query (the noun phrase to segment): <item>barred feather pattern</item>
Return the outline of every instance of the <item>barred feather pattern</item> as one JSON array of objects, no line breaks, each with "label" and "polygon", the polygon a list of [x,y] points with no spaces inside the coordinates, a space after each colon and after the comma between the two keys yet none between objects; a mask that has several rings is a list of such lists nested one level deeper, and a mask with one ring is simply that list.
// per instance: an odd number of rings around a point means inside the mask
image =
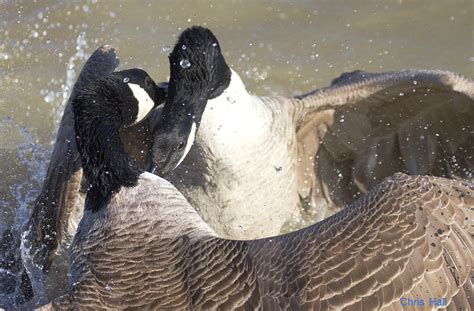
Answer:
[{"label": "barred feather pattern", "polygon": [[296,232],[276,237],[250,241],[227,240],[217,237],[175,188],[165,180],[145,174],[136,188],[125,188],[113,198],[107,209],[101,214],[85,214],[73,245],[71,259],[71,282],[69,292],[42,309],[94,309],[127,308],[131,309],[312,310],[401,310],[400,297],[427,301],[433,297],[446,297],[447,310],[468,310],[473,304],[472,278],[474,269],[474,184],[436,177],[416,176],[397,174],[385,179],[361,198],[338,213],[319,223]]}]

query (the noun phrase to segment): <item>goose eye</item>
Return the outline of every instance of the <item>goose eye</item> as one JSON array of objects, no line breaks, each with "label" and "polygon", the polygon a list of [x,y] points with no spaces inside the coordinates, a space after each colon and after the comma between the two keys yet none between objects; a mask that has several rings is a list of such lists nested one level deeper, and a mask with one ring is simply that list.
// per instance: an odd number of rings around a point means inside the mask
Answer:
[{"label": "goose eye", "polygon": [[146,77],[145,80],[145,87],[147,88],[151,88],[151,79],[148,77]]}]

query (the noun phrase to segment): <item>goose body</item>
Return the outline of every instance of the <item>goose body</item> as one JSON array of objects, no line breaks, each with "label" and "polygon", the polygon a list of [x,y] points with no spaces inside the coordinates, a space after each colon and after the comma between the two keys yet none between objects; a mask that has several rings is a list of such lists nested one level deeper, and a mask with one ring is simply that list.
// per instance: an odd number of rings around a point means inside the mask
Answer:
[{"label": "goose body", "polygon": [[[281,105],[278,99],[261,98],[245,93],[245,87],[237,74],[232,71],[232,78],[228,89],[219,97],[208,101],[197,133],[196,142],[197,148],[193,148],[180,166],[168,177],[193,205],[197,207],[207,223],[218,231],[220,235],[228,237],[255,238],[278,234],[284,223],[298,217],[299,200],[296,175],[297,163],[297,140],[293,125],[287,117],[292,112],[288,106]],[[194,167],[195,163],[203,163],[203,166]],[[262,226],[262,221],[269,224]]]},{"label": "goose body", "polygon": [[70,287],[67,293],[54,301],[44,309],[171,309],[195,309],[326,310],[403,310],[400,298],[429,302],[431,297],[444,297],[448,309],[466,309],[473,304],[473,290],[469,275],[474,266],[473,230],[471,224],[474,201],[473,185],[442,178],[400,175],[389,178],[347,208],[315,225],[283,236],[250,241],[228,240],[217,237],[173,185],[158,177],[145,173],[140,176],[136,187],[122,189],[112,197],[107,208],[96,212],[85,212],[71,250]]},{"label": "goose body", "polygon": [[[376,74],[361,72],[348,73],[333,81],[331,86],[296,98],[255,96],[248,93],[238,74],[230,69],[223,58],[218,41],[209,30],[196,27],[184,31],[170,57],[170,77],[185,85],[178,99],[166,103],[162,118],[180,124],[170,114],[192,115],[182,123],[198,122],[195,145],[176,168],[177,158],[164,158],[162,150],[173,143],[163,144],[179,136],[189,137],[185,132],[190,126],[179,126],[180,133],[159,124],[154,132],[155,138],[154,152],[156,165],[199,211],[205,220],[220,236],[250,239],[272,235],[304,226],[324,218],[348,204],[386,177],[398,171],[414,174],[436,175],[467,180],[472,180],[474,172],[472,157],[474,150],[474,82],[450,72],[422,70],[409,70]],[[178,65],[182,58],[188,60],[192,66],[183,69]],[[214,93],[205,101],[197,99],[207,95],[203,90],[207,88]]]}]

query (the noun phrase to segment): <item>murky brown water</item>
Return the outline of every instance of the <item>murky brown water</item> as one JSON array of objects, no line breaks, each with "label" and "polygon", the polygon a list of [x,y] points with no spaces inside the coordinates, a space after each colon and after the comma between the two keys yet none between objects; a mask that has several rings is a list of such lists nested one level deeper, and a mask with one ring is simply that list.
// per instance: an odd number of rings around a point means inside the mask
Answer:
[{"label": "murky brown water", "polygon": [[[15,218],[17,223],[27,216],[26,204],[34,199],[39,189],[64,100],[68,93],[67,86],[84,61],[83,52],[90,53],[98,46],[107,43],[116,47],[121,58],[121,68],[138,67],[146,69],[157,81],[166,80],[168,75],[167,46],[172,46],[181,30],[194,24],[200,24],[211,28],[219,39],[229,64],[240,74],[251,91],[261,95],[268,94],[294,95],[324,86],[343,72],[358,69],[381,71],[409,68],[444,69],[474,77],[474,1],[354,1],[347,3],[340,1],[155,1],[73,1],[16,1],[0,0],[0,216],[0,234]],[[78,43],[79,33],[85,33],[83,40]]]}]

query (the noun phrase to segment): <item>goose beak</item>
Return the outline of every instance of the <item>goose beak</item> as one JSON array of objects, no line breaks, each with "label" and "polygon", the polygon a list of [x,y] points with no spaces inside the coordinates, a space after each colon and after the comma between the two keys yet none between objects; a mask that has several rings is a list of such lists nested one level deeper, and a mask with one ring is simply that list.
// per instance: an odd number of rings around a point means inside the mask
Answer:
[{"label": "goose beak", "polygon": [[147,171],[153,174],[163,177],[175,168],[172,162],[169,158],[172,155],[165,155],[158,158],[157,160],[156,155],[153,160],[151,160],[147,167]]},{"label": "goose beak", "polygon": [[158,172],[158,166],[152,161],[149,162],[151,163],[147,166],[146,171],[147,171],[153,174],[158,175],[157,172],[158,174],[157,170]]},{"label": "goose beak", "polygon": [[145,171],[150,173],[155,174],[156,169],[157,171],[157,166],[153,163],[152,156],[150,153],[145,159],[144,169]]},{"label": "goose beak", "polygon": [[163,153],[158,153],[162,156],[153,155],[155,156],[150,155],[146,161],[145,165],[145,169],[146,171],[156,175],[159,176],[163,177],[171,171],[174,167],[170,165],[170,162],[169,158],[171,156],[167,154],[163,156]]}]

